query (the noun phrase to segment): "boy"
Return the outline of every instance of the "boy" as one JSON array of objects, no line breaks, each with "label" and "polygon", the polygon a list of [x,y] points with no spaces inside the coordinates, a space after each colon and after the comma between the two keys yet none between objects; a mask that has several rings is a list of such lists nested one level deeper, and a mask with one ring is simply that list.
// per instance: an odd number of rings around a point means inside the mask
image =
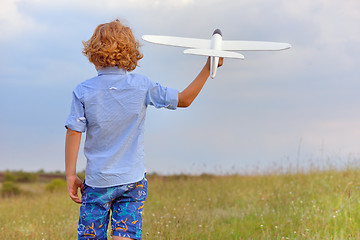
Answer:
[{"label": "boy", "polygon": [[[65,125],[67,129],[65,145],[65,164],[68,192],[73,201],[81,203],[78,230],[78,239],[107,239],[107,228],[110,214],[112,210],[111,222],[113,239],[141,239],[142,223],[142,210],[147,194],[147,183],[144,164],[144,124],[146,109],[149,104],[159,108],[175,109],[179,107],[188,107],[196,97],[202,88],[210,74],[210,66],[209,59],[195,80],[181,93],[174,89],[165,87],[151,81],[147,77],[136,74],[126,74],[138,67],[137,62],[143,57],[139,50],[139,43],[135,39],[130,28],[121,24],[118,19],[109,23],[99,25],[95,30],[93,35],[87,42],[83,42],[84,46],[83,54],[95,65],[98,75],[78,85],[73,92],[73,100],[70,114]],[[84,152],[87,159],[86,174],[84,183],[76,176],[76,165],[81,136],[86,130],[86,137]],[[82,200],[77,196],[78,188],[82,189]],[[224,60],[220,59],[219,67]]]}]

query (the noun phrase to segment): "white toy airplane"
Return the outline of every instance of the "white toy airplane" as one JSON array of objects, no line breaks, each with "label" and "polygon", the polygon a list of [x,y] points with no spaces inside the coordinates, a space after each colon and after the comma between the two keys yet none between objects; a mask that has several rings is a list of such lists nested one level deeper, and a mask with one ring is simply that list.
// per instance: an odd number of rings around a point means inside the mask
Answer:
[{"label": "white toy airplane", "polygon": [[213,33],[211,39],[203,39],[189,38],[175,37],[155,35],[146,35],[142,36],[143,40],[153,43],[180,47],[191,48],[184,50],[184,54],[190,54],[206,56],[211,56],[211,77],[214,78],[215,77],[219,60],[220,57],[225,58],[231,58],[244,59],[244,57],[241,53],[231,52],[228,50],[239,51],[273,51],[289,49],[291,45],[287,43],[268,42],[254,41],[234,41],[222,40],[222,34],[220,30],[216,29]]}]

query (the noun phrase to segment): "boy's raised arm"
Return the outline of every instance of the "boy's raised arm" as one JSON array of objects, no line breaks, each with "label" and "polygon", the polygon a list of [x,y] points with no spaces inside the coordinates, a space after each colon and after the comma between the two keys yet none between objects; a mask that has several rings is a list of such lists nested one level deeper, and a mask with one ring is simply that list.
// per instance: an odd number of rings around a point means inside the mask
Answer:
[{"label": "boy's raised arm", "polygon": [[81,188],[83,191],[83,184],[76,174],[76,166],[78,153],[80,145],[81,137],[82,132],[79,132],[68,129],[66,134],[65,147],[65,169],[66,173],[67,185],[69,195],[73,201],[77,203],[81,203],[81,201],[78,195],[78,188]]},{"label": "boy's raised arm", "polygon": [[[210,58],[209,56],[205,65],[201,71],[198,75],[193,81],[193,82],[188,85],[183,91],[179,93],[178,98],[178,107],[186,107],[190,106],[201,90],[206,82],[210,74]],[[223,62],[223,58],[220,58],[218,67],[222,66]]]}]

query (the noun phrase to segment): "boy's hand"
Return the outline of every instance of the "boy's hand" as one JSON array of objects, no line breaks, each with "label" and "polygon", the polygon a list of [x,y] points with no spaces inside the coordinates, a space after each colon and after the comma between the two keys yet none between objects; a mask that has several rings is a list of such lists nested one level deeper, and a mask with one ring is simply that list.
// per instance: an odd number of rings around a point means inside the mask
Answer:
[{"label": "boy's hand", "polygon": [[83,192],[83,189],[84,187],[82,182],[79,177],[75,175],[76,176],[71,176],[67,177],[67,187],[70,198],[75,202],[79,204],[83,203],[82,202],[79,197],[78,194],[78,188],[80,188]]},{"label": "boy's hand", "polygon": [[[208,57],[205,67],[207,67],[210,72],[210,65],[211,57]],[[225,58],[222,57],[220,58],[219,59],[218,67],[221,67],[223,64],[223,59]]]}]

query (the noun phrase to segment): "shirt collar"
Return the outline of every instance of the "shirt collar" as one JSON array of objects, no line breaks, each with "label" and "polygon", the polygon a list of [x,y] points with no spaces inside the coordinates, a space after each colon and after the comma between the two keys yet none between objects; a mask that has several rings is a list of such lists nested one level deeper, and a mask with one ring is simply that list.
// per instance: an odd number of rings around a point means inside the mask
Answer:
[{"label": "shirt collar", "polygon": [[119,68],[115,66],[116,67],[105,67],[98,70],[98,76],[103,75],[123,75],[127,73],[127,71],[125,69],[121,68],[119,70]]}]

